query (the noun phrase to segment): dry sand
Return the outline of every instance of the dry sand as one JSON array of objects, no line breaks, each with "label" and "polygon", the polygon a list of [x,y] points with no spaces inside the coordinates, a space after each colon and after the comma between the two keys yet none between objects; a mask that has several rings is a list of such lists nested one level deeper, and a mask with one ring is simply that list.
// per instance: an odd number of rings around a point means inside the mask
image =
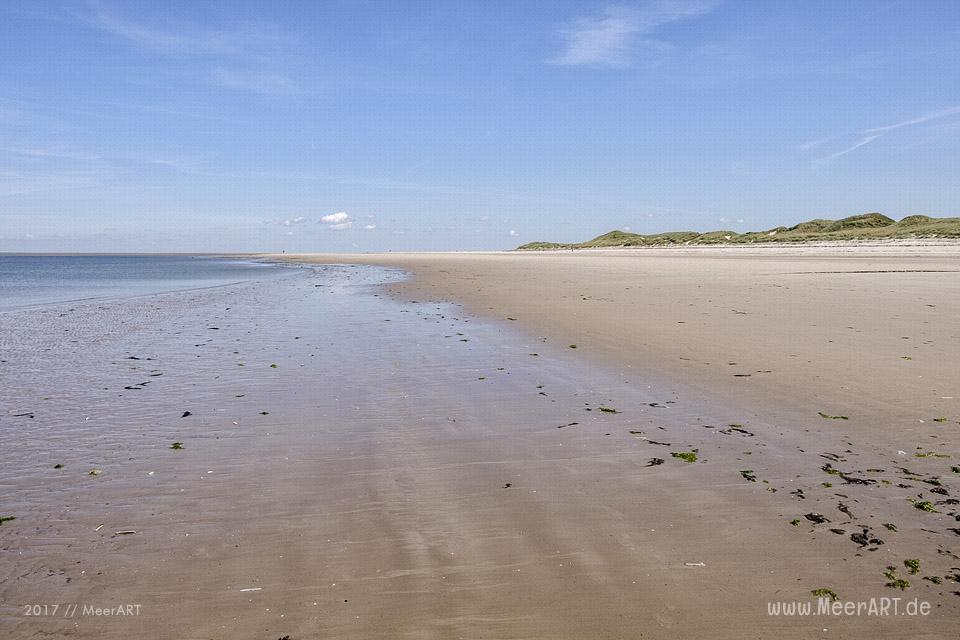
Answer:
[{"label": "dry sand", "polygon": [[[560,254],[436,254],[369,256],[287,256],[283,259],[397,265],[415,274],[413,281],[390,285],[396,301],[350,284],[363,277],[352,271],[308,272],[285,281],[63,309],[0,315],[3,343],[0,446],[11,453],[0,473],[4,514],[18,517],[0,526],[0,636],[20,638],[673,638],[954,638],[960,607],[960,535],[956,494],[960,422],[957,362],[960,303],[960,258],[955,254],[821,254],[698,250]],[[782,617],[768,615],[768,602],[811,601],[815,588],[833,589],[844,602],[891,596],[930,602],[929,617]],[[129,604],[143,605],[137,618],[24,616],[30,603]],[[886,566],[911,583],[906,592],[887,586]],[[930,501],[936,513],[917,510],[910,501]],[[463,302],[471,313],[432,300]],[[693,464],[670,454],[695,452]],[[916,576],[902,562],[920,559]]]}]

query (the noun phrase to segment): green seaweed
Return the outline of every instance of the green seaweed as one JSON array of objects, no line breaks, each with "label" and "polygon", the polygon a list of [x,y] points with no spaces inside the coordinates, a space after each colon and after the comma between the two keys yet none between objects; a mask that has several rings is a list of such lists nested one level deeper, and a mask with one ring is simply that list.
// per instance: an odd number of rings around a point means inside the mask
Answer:
[{"label": "green seaweed", "polygon": [[756,482],[756,477],[752,470],[740,470],[739,472],[742,477],[747,480],[752,482]]},{"label": "green seaweed", "polygon": [[960,466],[952,466],[951,469],[952,472],[958,474],[960,474]]},{"label": "green seaweed", "polygon": [[948,454],[938,453],[939,452],[925,451],[927,452],[917,453],[914,454],[916,458],[947,458],[952,457]]},{"label": "green seaweed", "polygon": [[944,417],[936,417],[938,418],[933,418],[933,422],[942,423],[946,422],[948,418]]},{"label": "green seaweed", "polygon": [[0,525],[1,525],[5,522],[16,520],[16,516],[0,516]]},{"label": "green seaweed", "polygon": [[821,411],[817,413],[821,417],[825,419],[838,420],[846,420],[850,419],[846,416],[840,415],[830,415]]},{"label": "green seaweed", "polygon": [[832,488],[833,486],[834,485],[830,482],[825,482],[821,483],[823,487],[828,488]]},{"label": "green seaweed", "polygon": [[908,569],[910,574],[913,575],[918,574],[920,569],[920,563],[919,559],[907,559],[903,561],[904,566]]},{"label": "green seaweed", "polygon": [[607,407],[600,406],[602,407],[599,407],[599,411],[606,413],[610,413],[615,414],[620,413],[620,411],[616,409]]},{"label": "green seaweed", "polygon": [[571,349],[576,349],[578,348],[576,344],[571,344],[567,346]]},{"label": "green seaweed", "polygon": [[270,368],[278,368],[278,365],[274,363],[270,365]]},{"label": "green seaweed", "polygon": [[936,513],[940,513],[935,508],[932,502],[928,501],[911,501],[915,508],[922,511]]},{"label": "green seaweed", "polygon": [[182,442],[173,442],[170,446],[169,448],[175,450],[180,450],[184,448]]},{"label": "green seaweed", "polygon": [[899,588],[900,590],[904,590],[910,587],[910,583],[908,580],[897,577],[896,572],[896,568],[893,566],[887,566],[886,570],[883,572],[883,576],[889,581],[886,584],[887,587],[895,588]]},{"label": "green seaweed", "polygon": [[799,526],[801,522],[801,520],[797,518],[794,518],[794,519],[790,521],[790,524],[796,527],[797,526]]},{"label": "green seaweed", "polygon": [[898,531],[897,526],[891,523],[884,523],[883,526],[887,529],[892,532],[896,532]]},{"label": "green seaweed", "polygon": [[838,601],[838,595],[833,590],[826,588],[819,588],[811,591],[811,594],[818,598],[829,598],[833,602]]},{"label": "green seaweed", "polygon": [[694,452],[671,452],[671,456],[675,458],[681,459],[689,463],[693,463],[697,461],[697,454]]},{"label": "green seaweed", "polygon": [[925,576],[923,579],[931,582],[938,585],[942,583],[942,578],[939,576]]},{"label": "green seaweed", "polygon": [[61,463],[56,463],[53,468],[56,469],[63,469],[64,467],[65,466]]}]

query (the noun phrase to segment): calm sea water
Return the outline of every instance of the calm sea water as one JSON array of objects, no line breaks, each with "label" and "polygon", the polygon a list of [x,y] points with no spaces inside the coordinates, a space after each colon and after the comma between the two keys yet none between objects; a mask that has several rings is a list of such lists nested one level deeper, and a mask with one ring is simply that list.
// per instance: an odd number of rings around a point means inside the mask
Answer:
[{"label": "calm sea water", "polygon": [[93,299],[124,297],[222,285],[275,276],[287,270],[282,266],[233,259],[198,256],[28,256],[0,255],[0,312],[45,304]]}]

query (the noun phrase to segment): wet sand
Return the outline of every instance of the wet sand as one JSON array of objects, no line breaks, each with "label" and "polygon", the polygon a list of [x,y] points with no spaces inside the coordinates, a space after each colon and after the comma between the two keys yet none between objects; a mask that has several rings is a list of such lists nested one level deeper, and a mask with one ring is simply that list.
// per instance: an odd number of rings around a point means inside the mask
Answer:
[{"label": "wet sand", "polygon": [[[878,401],[803,376],[775,346],[784,316],[799,330],[802,318],[762,304],[776,284],[800,288],[810,303],[824,303],[825,287],[788,280],[784,263],[730,261],[698,295],[696,282],[714,272],[687,257],[646,264],[642,273],[624,256],[337,256],[336,260],[396,264],[415,273],[411,282],[373,285],[386,275],[352,267],[310,268],[272,285],[258,284],[0,315],[0,444],[8,454],[0,473],[3,515],[17,516],[0,526],[0,631],[10,638],[587,638],[651,637],[950,637],[960,610],[959,584],[946,577],[960,570],[952,493],[959,417],[954,402],[958,274],[941,274],[936,286],[923,279],[929,274],[884,274],[871,291],[900,291],[898,308],[874,305],[836,349],[852,355],[856,339],[879,344],[877,307],[917,321],[896,346],[897,367],[916,367]],[[931,602],[926,618],[775,618],[767,613],[767,602],[813,599],[811,589],[831,588],[845,601],[897,595]],[[24,604],[141,604],[140,616],[24,616]],[[929,312],[904,303],[904,277],[938,306]],[[903,593],[885,585],[888,564],[912,585]],[[802,359],[824,347],[808,339],[791,343]],[[907,498],[932,501],[939,514],[916,510]],[[842,313],[828,306],[818,318],[825,328]],[[660,332],[676,322],[694,325],[690,334]],[[903,559],[920,558],[920,574],[910,576]],[[820,370],[839,376],[846,365],[817,363]],[[855,299],[850,282],[832,300]],[[805,514],[821,514],[831,522],[816,525]],[[864,546],[849,537],[869,528]],[[850,389],[866,388],[862,370]]]}]

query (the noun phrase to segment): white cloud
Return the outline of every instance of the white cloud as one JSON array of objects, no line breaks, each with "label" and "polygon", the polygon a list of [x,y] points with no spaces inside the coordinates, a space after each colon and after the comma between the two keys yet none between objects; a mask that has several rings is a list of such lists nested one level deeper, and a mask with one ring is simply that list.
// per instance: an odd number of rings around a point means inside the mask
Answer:
[{"label": "white cloud", "polygon": [[334,230],[344,230],[352,228],[353,223],[349,215],[344,212],[338,212],[321,217],[320,222],[328,226],[329,229]]},{"label": "white cloud", "polygon": [[517,237],[519,234],[517,230],[511,229],[509,232],[509,236],[512,237]]},{"label": "white cloud", "polygon": [[[712,0],[653,0],[638,8],[615,5],[606,6],[601,17],[579,17],[559,33],[564,43],[564,50],[550,62],[554,64],[617,67],[629,66],[631,62],[631,51],[638,36],[649,33],[662,25],[679,20],[702,15],[712,10],[718,4]],[[671,44],[647,38],[642,44],[660,50],[669,49]]]},{"label": "white cloud", "polygon": [[364,230],[368,231],[372,231],[376,229],[376,225],[374,224],[368,224],[364,226]]},{"label": "white cloud", "polygon": [[306,217],[301,216],[290,219],[269,219],[264,221],[265,224],[271,224],[290,227],[291,226],[299,224],[306,222]]}]

